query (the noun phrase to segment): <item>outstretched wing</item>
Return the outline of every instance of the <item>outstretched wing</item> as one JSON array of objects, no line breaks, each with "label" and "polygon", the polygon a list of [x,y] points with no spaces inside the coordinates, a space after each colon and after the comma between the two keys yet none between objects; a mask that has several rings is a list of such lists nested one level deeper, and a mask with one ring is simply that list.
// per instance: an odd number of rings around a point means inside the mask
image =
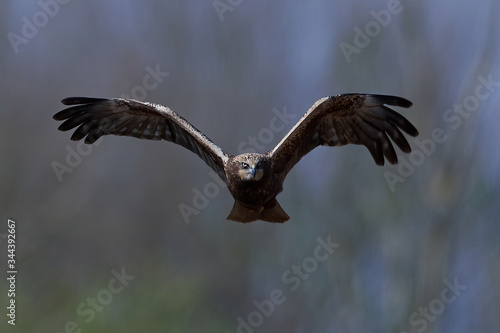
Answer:
[{"label": "outstretched wing", "polygon": [[82,97],[71,97],[61,100],[64,105],[75,105],[57,113],[52,117],[56,120],[65,120],[58,128],[62,131],[68,131],[78,126],[70,139],[77,141],[85,138],[85,143],[92,144],[100,137],[108,134],[134,137],[151,140],[166,140],[180,145],[195,153],[209,165],[226,182],[224,166],[229,156],[201,132],[180,116],[169,108],[160,105],[119,98],[115,99],[90,98]]},{"label": "outstretched wing", "polygon": [[385,105],[390,105],[408,108],[413,104],[409,101],[400,97],[380,95],[350,94],[343,94],[335,96],[322,98],[315,103],[305,114],[301,119],[274,149],[267,153],[272,159],[272,165],[274,172],[286,175],[295,164],[310,151],[319,145],[330,146],[340,146],[348,144],[355,144],[366,145],[377,165],[384,165],[384,156],[392,164],[396,164],[398,160],[393,146],[389,138],[404,152],[409,153],[411,149],[401,130],[412,136],[418,136],[418,131],[407,119]]}]

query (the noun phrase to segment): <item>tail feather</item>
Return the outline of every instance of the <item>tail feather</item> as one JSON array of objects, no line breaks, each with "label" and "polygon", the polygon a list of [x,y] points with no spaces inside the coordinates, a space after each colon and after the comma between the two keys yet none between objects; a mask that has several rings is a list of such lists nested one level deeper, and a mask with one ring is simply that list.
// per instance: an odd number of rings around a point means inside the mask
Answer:
[{"label": "tail feather", "polygon": [[283,223],[289,220],[289,217],[279,204],[275,198],[274,200],[257,210],[251,209],[244,206],[237,201],[235,201],[232,210],[227,218],[228,220],[232,220],[238,222],[247,223],[259,220],[276,223]]}]

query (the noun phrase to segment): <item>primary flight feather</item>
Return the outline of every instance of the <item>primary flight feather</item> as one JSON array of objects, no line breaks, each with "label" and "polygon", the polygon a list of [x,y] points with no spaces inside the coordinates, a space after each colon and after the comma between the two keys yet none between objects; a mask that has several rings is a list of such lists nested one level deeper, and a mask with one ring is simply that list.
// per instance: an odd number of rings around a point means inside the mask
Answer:
[{"label": "primary flight feather", "polygon": [[288,173],[299,160],[317,146],[340,146],[348,144],[358,144],[366,146],[377,164],[383,165],[386,158],[392,165],[398,162],[392,141],[405,153],[411,152],[411,148],[402,131],[412,136],[418,136],[418,130],[405,118],[386,105],[409,108],[413,103],[403,98],[394,96],[361,94],[344,94],[318,99],[282,140],[271,150],[264,154],[246,153],[235,156],[226,153],[200,131],[179,115],[167,107],[156,104],[127,99],[116,98],[112,99],[77,97],[63,98],[62,103],[66,105],[75,105],[53,115],[54,120],[65,120],[59,127],[62,132],[77,128],[72,135],[71,140],[85,139],[84,143],[91,144],[104,135],[120,135],[152,140],[164,140],[179,144],[195,153],[211,167],[227,185],[229,190],[235,201],[228,219],[240,222],[249,222],[260,220],[271,222],[285,222],[290,219],[276,200],[276,196],[282,191],[285,178]]}]

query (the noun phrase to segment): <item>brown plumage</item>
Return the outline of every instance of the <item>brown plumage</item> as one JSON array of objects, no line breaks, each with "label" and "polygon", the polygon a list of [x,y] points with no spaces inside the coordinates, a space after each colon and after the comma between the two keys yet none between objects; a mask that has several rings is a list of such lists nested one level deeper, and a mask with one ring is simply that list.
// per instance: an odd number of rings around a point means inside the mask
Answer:
[{"label": "brown plumage", "polygon": [[75,105],[54,115],[54,120],[65,120],[58,128],[64,132],[77,127],[71,138],[73,140],[85,139],[85,143],[91,144],[101,136],[110,134],[128,136],[152,140],[164,140],[176,143],[192,151],[207,163],[225,182],[235,202],[228,219],[240,222],[251,222],[257,220],[282,223],[290,219],[276,200],[276,195],[281,192],[286,175],[299,160],[317,146],[340,146],[348,144],[366,145],[377,165],[384,165],[384,159],[395,165],[398,161],[392,141],[406,154],[412,151],[401,130],[412,136],[418,136],[418,131],[407,119],[385,105],[409,107],[413,104],[404,98],[392,96],[359,94],[344,94],[319,99],[279,143],[275,148],[264,154],[248,153],[235,156],[226,153],[187,121],[170,109],[160,105],[124,99],[110,99],[74,97],[64,99],[62,103],[66,105]]}]

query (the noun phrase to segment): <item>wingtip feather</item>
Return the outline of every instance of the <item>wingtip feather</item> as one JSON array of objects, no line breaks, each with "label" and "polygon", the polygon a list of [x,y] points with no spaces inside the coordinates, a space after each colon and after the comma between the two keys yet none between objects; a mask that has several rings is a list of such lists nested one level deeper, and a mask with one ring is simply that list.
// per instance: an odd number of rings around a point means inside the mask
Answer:
[{"label": "wingtip feather", "polygon": [[366,98],[371,98],[373,99],[375,103],[401,107],[408,108],[412,106],[414,104],[410,101],[402,97],[389,95],[379,95],[371,94],[366,96],[368,97]]},{"label": "wingtip feather", "polygon": [[107,100],[109,99],[103,98],[81,97],[68,97],[61,100],[61,104],[68,105],[85,104],[94,103]]}]

